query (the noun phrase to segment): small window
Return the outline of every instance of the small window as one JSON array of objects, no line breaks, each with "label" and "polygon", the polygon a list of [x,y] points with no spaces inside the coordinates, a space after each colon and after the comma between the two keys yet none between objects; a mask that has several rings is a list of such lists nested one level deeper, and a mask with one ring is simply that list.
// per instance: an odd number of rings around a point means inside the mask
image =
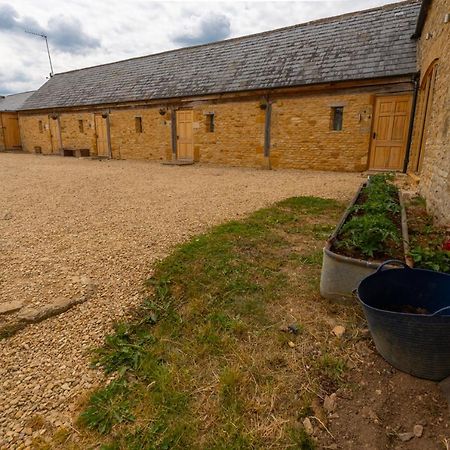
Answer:
[{"label": "small window", "polygon": [[43,133],[43,124],[42,120],[39,120],[38,125],[40,134],[41,133]]},{"label": "small window", "polygon": [[142,128],[142,118],[140,117],[135,117],[135,129],[136,133],[142,133],[143,129]]},{"label": "small window", "polygon": [[207,117],[207,131],[210,132],[214,132],[215,130],[215,117],[214,113],[208,113],[206,117]]},{"label": "small window", "polygon": [[84,133],[84,127],[83,120],[79,119],[81,120],[78,120],[78,124],[80,133]]},{"label": "small window", "polygon": [[337,131],[341,131],[343,128],[343,113],[344,107],[340,106],[336,106],[338,107],[332,107],[332,130]]}]

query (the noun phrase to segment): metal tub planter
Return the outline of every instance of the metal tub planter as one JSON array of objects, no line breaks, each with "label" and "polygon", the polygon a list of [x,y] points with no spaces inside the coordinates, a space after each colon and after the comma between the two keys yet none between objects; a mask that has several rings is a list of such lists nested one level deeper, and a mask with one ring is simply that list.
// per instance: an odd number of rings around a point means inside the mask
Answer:
[{"label": "metal tub planter", "polygon": [[[348,219],[356,202],[360,196],[362,190],[368,183],[363,183],[358,190],[356,194],[330,238],[328,240],[323,250],[323,259],[320,284],[320,293],[325,299],[344,301],[354,299],[354,292],[362,279],[370,275],[376,271],[380,265],[380,263],[344,256],[337,253],[332,250],[334,244],[343,226]],[[405,207],[399,191],[399,201],[401,209],[401,229],[404,246],[405,260],[410,265],[412,265],[411,259],[407,257],[408,251],[408,234]]]},{"label": "metal tub planter", "polygon": [[[375,273],[362,280],[357,289],[357,294],[363,308],[371,334],[377,349],[384,359],[399,370],[421,378],[439,381],[450,376],[450,275],[422,269],[411,269],[403,261],[388,261],[379,267]],[[389,269],[385,268],[388,263],[400,264],[403,268]]]}]

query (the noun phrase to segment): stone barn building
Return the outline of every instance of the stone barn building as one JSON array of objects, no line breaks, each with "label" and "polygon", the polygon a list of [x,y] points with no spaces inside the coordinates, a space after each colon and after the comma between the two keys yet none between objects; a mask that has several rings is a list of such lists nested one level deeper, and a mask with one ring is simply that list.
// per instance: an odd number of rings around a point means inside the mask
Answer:
[{"label": "stone barn building", "polygon": [[402,170],[410,138],[410,120],[416,75],[416,43],[411,38],[415,30],[420,4],[415,0],[238,38],[57,74],[38,90],[26,103],[20,117],[24,148],[31,152],[54,153],[82,151],[102,157],[194,161],[241,166],[356,171],[371,169]]},{"label": "stone barn building", "polygon": [[450,0],[410,0],[368,10],[338,16],[253,35],[56,74],[27,100],[19,114],[23,149],[30,153],[87,155],[109,158],[136,158],[184,163],[198,162],[265,168],[288,168],[349,171],[388,170],[408,172],[415,180],[439,221],[450,221],[450,151],[449,147],[450,111]]},{"label": "stone barn building", "polygon": [[34,91],[26,92],[0,97],[0,151],[10,150],[21,150],[21,141],[18,116],[18,110],[22,108],[25,101],[32,95]]},{"label": "stone barn building", "polygon": [[419,183],[419,190],[426,199],[429,208],[440,222],[450,224],[450,0],[424,0],[420,12],[413,38],[417,40],[417,67],[419,74],[417,81],[417,98],[414,123],[414,134],[408,168],[408,174]]}]

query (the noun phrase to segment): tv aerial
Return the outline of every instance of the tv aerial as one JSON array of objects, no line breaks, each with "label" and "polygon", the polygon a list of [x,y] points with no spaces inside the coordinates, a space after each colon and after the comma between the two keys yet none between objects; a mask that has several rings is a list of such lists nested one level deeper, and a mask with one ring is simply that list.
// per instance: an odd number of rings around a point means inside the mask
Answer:
[{"label": "tv aerial", "polygon": [[51,78],[54,74],[52,62],[49,48],[48,41],[48,36],[43,33],[40,33],[27,30],[23,30],[25,31],[25,33],[37,36],[42,38],[45,39],[46,47],[47,50],[50,67],[50,76]]}]

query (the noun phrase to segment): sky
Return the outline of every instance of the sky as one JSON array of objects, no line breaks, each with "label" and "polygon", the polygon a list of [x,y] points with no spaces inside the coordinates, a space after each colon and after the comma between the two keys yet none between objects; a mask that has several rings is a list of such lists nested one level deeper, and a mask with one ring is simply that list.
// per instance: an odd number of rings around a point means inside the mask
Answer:
[{"label": "sky", "polygon": [[25,33],[25,30],[47,34],[55,73],[155,53],[172,49],[216,41],[264,31],[395,2],[395,0],[316,0],[289,2],[284,1],[210,2],[126,0],[0,0],[0,95],[35,90],[45,83],[50,71],[44,38]]}]

